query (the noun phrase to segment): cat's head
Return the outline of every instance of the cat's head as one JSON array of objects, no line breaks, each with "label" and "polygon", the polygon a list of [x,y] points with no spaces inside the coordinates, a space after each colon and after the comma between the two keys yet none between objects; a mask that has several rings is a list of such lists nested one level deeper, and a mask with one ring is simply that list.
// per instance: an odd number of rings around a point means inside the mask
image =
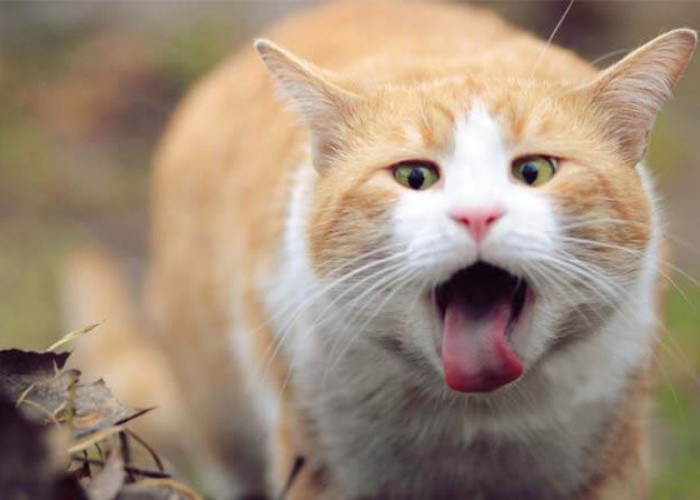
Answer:
[{"label": "cat's head", "polygon": [[305,62],[264,40],[256,45],[283,92],[300,113],[310,133],[312,158],[317,172],[306,224],[307,257],[332,304],[328,313],[348,328],[335,330],[339,342],[376,341],[386,348],[424,360],[456,391],[489,392],[515,380],[558,345],[573,337],[590,334],[640,286],[652,287],[656,231],[651,194],[640,164],[654,119],[695,49],[696,34],[689,30],[676,30],[657,38],[618,63],[584,81],[566,81],[566,68],[550,81],[478,73],[400,85],[374,84],[346,79]]}]

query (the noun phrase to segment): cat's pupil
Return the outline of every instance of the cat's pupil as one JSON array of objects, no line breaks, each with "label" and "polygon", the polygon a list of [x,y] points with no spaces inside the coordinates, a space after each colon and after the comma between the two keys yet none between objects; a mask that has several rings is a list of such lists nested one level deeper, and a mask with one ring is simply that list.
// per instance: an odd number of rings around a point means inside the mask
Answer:
[{"label": "cat's pupil", "polygon": [[412,168],[407,178],[409,186],[413,189],[419,189],[423,184],[425,180],[424,174],[421,169],[417,168]]},{"label": "cat's pupil", "polygon": [[537,179],[539,170],[535,164],[531,163],[527,163],[522,166],[521,173],[522,177],[527,184],[533,184]]}]

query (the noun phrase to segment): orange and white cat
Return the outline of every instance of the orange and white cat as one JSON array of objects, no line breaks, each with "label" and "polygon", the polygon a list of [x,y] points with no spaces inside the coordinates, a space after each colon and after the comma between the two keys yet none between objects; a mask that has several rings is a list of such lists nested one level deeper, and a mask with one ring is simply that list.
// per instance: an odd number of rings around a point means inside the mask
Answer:
[{"label": "orange and white cat", "polygon": [[199,84],[178,110],[158,152],[153,187],[153,240],[147,297],[150,323],[170,361],[168,367],[144,362],[132,386],[151,371],[173,370],[188,418],[200,428],[199,459],[222,498],[271,497],[280,494],[296,456],[307,460],[286,498],[339,500],[574,499],[646,499],[645,416],[647,373],[653,351],[663,236],[643,155],[654,118],[692,55],[697,35],[686,28],[665,33],[602,72],[570,52],[545,43],[474,7],[420,3],[348,2],[322,6],[289,18],[255,43]]}]

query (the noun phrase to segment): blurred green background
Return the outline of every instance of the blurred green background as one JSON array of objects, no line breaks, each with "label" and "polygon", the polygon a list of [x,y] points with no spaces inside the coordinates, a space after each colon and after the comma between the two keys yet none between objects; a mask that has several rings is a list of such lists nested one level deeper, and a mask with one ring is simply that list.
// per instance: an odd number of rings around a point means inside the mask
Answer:
[{"label": "blurred green background", "polygon": [[[0,347],[44,348],[60,334],[58,277],[64,255],[81,242],[96,241],[110,248],[137,277],[146,256],[148,163],[152,150],[172,109],[191,83],[273,20],[310,2],[276,1],[229,2],[109,1],[0,2]],[[700,289],[691,278],[700,276],[700,62],[695,60],[657,123],[650,151],[650,164],[657,176],[674,249],[674,262],[682,271],[671,276],[675,283],[666,313],[666,328],[657,356],[655,398],[652,420],[656,499],[699,499],[700,495]],[[700,28],[700,1],[594,2],[577,2],[554,40],[605,66],[620,57],[628,50],[672,27]],[[505,1],[487,3],[516,24],[526,27],[547,38],[567,4],[560,1]]]}]

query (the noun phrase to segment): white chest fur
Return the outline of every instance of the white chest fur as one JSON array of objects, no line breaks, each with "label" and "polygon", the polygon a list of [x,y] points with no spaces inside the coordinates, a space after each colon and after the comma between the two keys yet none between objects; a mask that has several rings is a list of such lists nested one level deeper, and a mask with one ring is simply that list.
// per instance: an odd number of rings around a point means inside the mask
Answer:
[{"label": "white chest fur", "polygon": [[[622,392],[627,375],[650,355],[653,326],[654,283],[659,235],[654,233],[641,275],[630,291],[630,300],[620,304],[597,333],[550,353],[516,384],[486,397],[467,396],[449,391],[431,368],[409,354],[386,351],[373,342],[371,332],[390,328],[399,337],[407,322],[378,315],[382,320],[361,323],[363,332],[335,322],[332,307],[310,268],[305,247],[306,213],[315,173],[308,165],[299,170],[291,202],[283,253],[284,264],[275,280],[275,291],[267,294],[269,309],[290,311],[275,327],[292,362],[292,379],[298,391],[300,405],[309,413],[316,438],[314,462],[323,463],[350,498],[369,497],[392,491],[392,498],[409,499],[502,498],[565,499],[593,472],[589,450]],[[337,339],[338,331],[353,338]]]}]

